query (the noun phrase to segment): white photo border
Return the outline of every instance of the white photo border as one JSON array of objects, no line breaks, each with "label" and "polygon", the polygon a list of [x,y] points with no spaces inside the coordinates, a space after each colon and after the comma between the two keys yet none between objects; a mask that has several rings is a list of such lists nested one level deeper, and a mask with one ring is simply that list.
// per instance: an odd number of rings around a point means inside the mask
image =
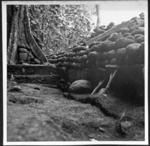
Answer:
[{"label": "white photo border", "polygon": [[[137,2],[140,1],[146,2],[145,15],[145,53],[144,51],[145,59],[144,69],[145,73],[145,105],[144,103],[145,109],[145,140],[143,141],[71,141],[47,141],[49,142],[44,141],[34,142],[36,141],[26,142],[8,142],[7,139],[7,10],[7,5],[32,5],[30,4],[38,5],[45,4],[43,5],[52,4],[77,4],[88,4],[86,3],[98,4],[101,2],[107,2],[103,0],[104,1],[99,0],[101,1],[2,1],[2,47],[3,75],[3,144],[6,145],[52,145],[103,145],[107,144],[107,145],[111,144],[116,145],[116,144],[121,145],[121,144],[126,145],[148,145],[149,138],[148,133],[149,126],[148,123],[148,0],[134,0],[137,1]],[[113,0],[109,0],[111,1]]]}]

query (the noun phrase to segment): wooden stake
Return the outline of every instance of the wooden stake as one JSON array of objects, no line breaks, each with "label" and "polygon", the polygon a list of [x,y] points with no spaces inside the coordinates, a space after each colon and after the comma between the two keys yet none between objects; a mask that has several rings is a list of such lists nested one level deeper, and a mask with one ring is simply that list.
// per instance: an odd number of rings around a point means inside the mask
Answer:
[{"label": "wooden stake", "polygon": [[98,95],[101,95],[105,93],[109,88],[111,83],[112,83],[112,79],[113,79],[117,71],[116,69],[115,71],[110,74],[108,83],[107,84],[105,88],[100,89],[100,92],[99,90]]},{"label": "wooden stake", "polygon": [[102,84],[103,84],[104,80],[103,81],[99,81],[98,85],[95,87],[91,94],[91,95],[95,94]]}]

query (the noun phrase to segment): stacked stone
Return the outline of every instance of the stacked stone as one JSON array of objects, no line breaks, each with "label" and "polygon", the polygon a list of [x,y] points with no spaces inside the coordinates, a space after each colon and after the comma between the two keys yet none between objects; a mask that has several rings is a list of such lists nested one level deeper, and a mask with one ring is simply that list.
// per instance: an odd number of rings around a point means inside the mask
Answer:
[{"label": "stacked stone", "polygon": [[33,54],[30,49],[23,47],[18,47],[18,63],[21,64],[40,64],[41,63],[39,59],[36,58]]},{"label": "stacked stone", "polygon": [[72,48],[70,52],[64,52],[58,53],[49,57],[49,62],[56,65],[56,67],[64,69],[80,69],[86,67],[92,66],[103,67],[108,64],[113,65],[127,65],[144,64],[144,16],[140,14],[140,17],[136,17],[129,20],[129,25],[125,27],[119,28],[116,32],[112,33],[107,37],[103,40],[98,41],[93,43],[88,46],[77,46]]},{"label": "stacked stone", "polygon": [[138,19],[138,17],[132,18],[130,21],[131,23],[132,24],[125,27],[123,27],[119,29],[114,33],[110,34],[105,40],[94,43],[89,46],[90,52],[91,53],[95,54],[95,55],[97,59],[97,65],[100,66],[104,66],[108,64],[123,65],[128,65],[143,64],[144,62],[144,17],[140,16]]},{"label": "stacked stone", "polygon": [[[119,66],[119,67],[110,85],[109,90],[114,95],[124,99],[131,102],[142,105],[144,102],[144,71],[143,67],[144,61],[144,18],[141,14],[140,17],[135,17],[128,21],[109,30],[105,32],[101,31],[98,36],[95,37],[88,40],[87,44],[91,44],[87,46],[78,46],[74,47],[68,52],[59,53],[54,55],[50,56],[49,61],[50,63],[55,64],[57,68],[63,69],[68,71],[63,72],[62,70],[65,81],[72,83],[69,89],[72,93],[82,94],[82,90],[85,93],[89,93],[98,85],[100,81],[104,81],[101,88],[105,88],[109,80],[111,70],[107,70],[106,65],[115,65]],[[104,89],[100,91],[105,91]]]},{"label": "stacked stone", "polygon": [[108,24],[108,26],[103,25],[98,27],[94,29],[94,31],[91,35],[91,37],[94,37],[98,35],[102,34],[107,31],[111,29],[113,26],[114,28],[114,23],[112,22]]},{"label": "stacked stone", "polygon": [[90,51],[86,48],[88,47],[82,46],[77,46],[73,48],[72,48],[70,52],[62,52],[54,55],[49,58],[49,62],[52,64],[55,64],[56,66],[56,67],[64,69],[79,69],[83,67],[85,67],[88,57],[88,52]]}]

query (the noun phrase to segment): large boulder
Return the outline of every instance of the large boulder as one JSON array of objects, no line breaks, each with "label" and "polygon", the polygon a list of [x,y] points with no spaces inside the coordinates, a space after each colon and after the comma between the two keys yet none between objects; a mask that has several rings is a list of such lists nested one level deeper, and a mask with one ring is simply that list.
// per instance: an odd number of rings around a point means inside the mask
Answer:
[{"label": "large boulder", "polygon": [[124,33],[124,35],[122,35],[128,39],[135,40],[135,37],[130,33]]},{"label": "large boulder", "polygon": [[112,58],[111,60],[110,58],[110,64],[114,65],[117,64],[117,59],[116,58]]},{"label": "large boulder", "polygon": [[117,55],[126,54],[126,48],[120,48],[118,49],[117,49],[116,53],[117,51]]},{"label": "large boulder", "polygon": [[115,57],[116,53],[115,50],[111,50],[107,52],[104,52],[103,55],[108,59],[113,59],[111,58]]},{"label": "large boulder", "polygon": [[125,38],[127,37],[123,37],[121,38],[120,38],[117,40],[115,45],[116,49],[121,48],[123,48],[127,46],[127,45],[135,42],[133,39]]},{"label": "large boulder", "polygon": [[115,42],[108,40],[106,40],[102,42],[99,50],[101,52],[107,51],[111,50],[115,48]]},{"label": "large boulder", "polygon": [[136,41],[139,43],[143,42],[144,40],[144,35],[140,34],[136,34],[135,37]]},{"label": "large boulder", "polygon": [[102,44],[101,42],[97,43],[94,43],[89,46],[90,50],[92,51],[96,51],[101,52]]},{"label": "large boulder", "polygon": [[105,32],[105,30],[101,28],[95,28],[94,31],[96,34],[97,35],[101,34]]},{"label": "large boulder", "polygon": [[98,53],[95,51],[93,51],[89,53],[88,56],[88,66],[90,67],[91,66],[95,66],[96,64],[97,59],[98,57]]},{"label": "large boulder", "polygon": [[72,93],[81,94],[90,93],[92,88],[91,85],[91,83],[89,81],[85,80],[77,80],[75,81],[71,84],[69,88],[69,92]]},{"label": "large boulder", "polygon": [[116,33],[112,33],[109,37],[108,40],[113,41],[115,41],[121,37],[123,36],[119,33],[115,32]]},{"label": "large boulder", "polygon": [[143,34],[144,36],[144,27],[139,27],[135,29],[131,32],[133,35],[138,34]]},{"label": "large boulder", "polygon": [[127,57],[126,53],[127,55],[127,49],[125,48],[120,48],[116,50],[116,56],[118,65],[123,65],[124,64],[125,65],[126,64],[126,60],[128,59],[126,59]]},{"label": "large boulder", "polygon": [[[142,62],[141,53],[141,48],[140,50],[141,46],[140,48],[141,44],[139,43],[132,43],[134,44],[130,44],[126,47],[127,49],[128,58],[127,61],[129,65],[131,65],[140,64],[138,63]],[[138,59],[141,58],[140,60]]]},{"label": "large boulder", "polygon": [[128,51],[138,51],[141,45],[140,43],[133,43],[131,44],[130,44],[126,47]]},{"label": "large boulder", "polygon": [[138,61],[139,64],[144,64],[144,42],[142,42],[140,47],[138,59],[139,63]]},{"label": "large boulder", "polygon": [[127,27],[123,27],[121,28],[120,28],[118,32],[125,33],[129,32],[129,28]]}]

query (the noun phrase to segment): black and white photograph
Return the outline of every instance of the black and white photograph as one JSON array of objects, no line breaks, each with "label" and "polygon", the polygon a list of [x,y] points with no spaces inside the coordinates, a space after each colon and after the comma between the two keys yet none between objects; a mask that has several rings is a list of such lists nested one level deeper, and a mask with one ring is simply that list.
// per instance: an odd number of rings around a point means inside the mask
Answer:
[{"label": "black and white photograph", "polygon": [[2,39],[3,77],[3,141],[4,145],[64,145],[90,145],[95,144],[100,145],[109,144],[144,145],[148,144],[148,70],[148,0],[126,0],[72,1],[59,1],[2,1]]}]

